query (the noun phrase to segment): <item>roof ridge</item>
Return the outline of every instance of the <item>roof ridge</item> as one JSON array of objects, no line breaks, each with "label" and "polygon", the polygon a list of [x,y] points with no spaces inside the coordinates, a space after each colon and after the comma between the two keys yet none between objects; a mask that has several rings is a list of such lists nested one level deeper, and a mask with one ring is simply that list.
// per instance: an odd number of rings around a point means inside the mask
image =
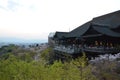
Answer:
[{"label": "roof ridge", "polygon": [[116,10],[118,11],[111,12],[98,16],[93,18],[93,20],[97,18],[102,17],[108,15],[115,14],[116,13],[120,13],[120,10]]}]

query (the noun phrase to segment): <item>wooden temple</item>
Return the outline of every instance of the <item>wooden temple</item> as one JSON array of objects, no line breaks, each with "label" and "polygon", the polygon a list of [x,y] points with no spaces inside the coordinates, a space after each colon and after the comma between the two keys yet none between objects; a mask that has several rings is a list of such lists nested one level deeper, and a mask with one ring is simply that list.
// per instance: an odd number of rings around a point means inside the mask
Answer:
[{"label": "wooden temple", "polygon": [[54,43],[53,48],[54,46],[54,51],[61,53],[65,53],[73,55],[81,55],[82,51],[83,52],[87,53],[87,55],[91,55],[108,54],[114,54],[120,52],[120,11],[116,11],[116,12],[111,13],[101,16],[94,18],[90,21],[84,24],[69,32],[57,32],[49,39],[53,40]]}]

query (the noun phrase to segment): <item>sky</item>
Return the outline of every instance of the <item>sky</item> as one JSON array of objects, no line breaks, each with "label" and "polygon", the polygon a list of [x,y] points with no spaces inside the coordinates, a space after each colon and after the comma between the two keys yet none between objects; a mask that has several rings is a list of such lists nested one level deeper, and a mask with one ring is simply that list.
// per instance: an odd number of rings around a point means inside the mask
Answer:
[{"label": "sky", "polygon": [[36,39],[47,40],[48,36],[50,32],[54,32],[59,31],[68,32],[90,20],[92,20],[92,18],[105,14],[119,10],[120,10],[120,0],[0,0],[0,37],[8,37],[24,39]]}]

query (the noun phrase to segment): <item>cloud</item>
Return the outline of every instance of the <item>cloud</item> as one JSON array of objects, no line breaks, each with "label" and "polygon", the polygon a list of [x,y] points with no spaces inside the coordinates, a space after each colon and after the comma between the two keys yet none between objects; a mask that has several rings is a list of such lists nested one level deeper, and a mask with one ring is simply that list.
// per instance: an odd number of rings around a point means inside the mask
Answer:
[{"label": "cloud", "polygon": [[0,0],[0,8],[7,11],[16,11],[19,6],[20,8],[20,4],[14,0]]},{"label": "cloud", "polygon": [[0,5],[4,7],[6,7],[8,3],[8,0],[0,0]]},{"label": "cloud", "polygon": [[8,9],[14,11],[18,9],[16,8],[20,6],[20,4],[11,0],[8,0],[8,4],[7,7]]},{"label": "cloud", "polygon": [[28,38],[26,37],[33,38],[31,37],[42,38],[47,38],[47,36],[49,32],[62,31],[69,31],[69,27],[71,30],[90,20],[94,17],[114,11],[120,8],[120,4],[119,1],[105,0],[96,1],[96,0],[56,0],[0,0],[0,37],[1,35],[6,36],[14,36]]},{"label": "cloud", "polygon": [[34,0],[0,0],[0,8],[8,11],[14,11],[12,12],[17,11],[18,11],[22,9],[31,10],[35,10]]}]

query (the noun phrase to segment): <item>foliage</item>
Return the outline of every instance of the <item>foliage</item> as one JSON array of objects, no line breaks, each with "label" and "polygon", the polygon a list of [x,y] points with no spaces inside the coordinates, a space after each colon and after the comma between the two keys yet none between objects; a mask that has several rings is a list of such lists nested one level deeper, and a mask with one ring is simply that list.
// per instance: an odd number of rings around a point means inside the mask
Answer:
[{"label": "foliage", "polygon": [[117,61],[113,61],[103,60],[102,61],[97,63],[91,66],[95,67],[94,68],[93,72],[98,79],[101,80],[120,80],[120,69],[119,68],[120,66]]},{"label": "foliage", "polygon": [[54,59],[54,53],[52,49],[52,47],[51,49],[50,47],[42,51],[40,56],[42,57],[39,57],[45,60],[50,63],[53,63]]},{"label": "foliage", "polygon": [[[40,55],[41,57],[39,61],[35,61],[33,58],[33,57],[35,54],[34,52],[30,51],[22,50],[15,47],[12,47],[12,52],[7,52],[0,57],[0,80],[120,80],[120,68],[119,70],[120,65],[116,65],[118,64],[114,61],[102,61],[97,63],[93,65],[88,63],[88,61],[86,57],[85,53],[83,53],[83,56],[72,60],[67,62],[58,60],[53,62],[53,64],[47,64],[53,57],[52,49],[50,48],[45,49]],[[19,53],[20,51],[20,54],[16,54]],[[4,50],[8,48],[4,47],[6,48]],[[14,50],[15,49],[17,50]]]},{"label": "foliage", "polygon": [[2,46],[0,49],[0,54],[1,52],[0,59],[8,59],[11,54],[16,56],[16,57],[20,59],[28,62],[33,60],[36,53],[32,51],[26,49],[26,50],[19,47],[13,44],[11,44],[7,46]]},{"label": "foliage", "polygon": [[18,48],[19,47],[13,44],[11,44],[7,46],[2,46],[0,49],[0,55],[3,54],[12,52]]},{"label": "foliage", "polygon": [[[45,64],[44,60],[36,61],[31,61],[21,60],[21,59],[17,57],[12,54],[9,54],[9,57],[6,59],[1,59],[0,62],[0,78],[1,80],[96,80],[92,74],[89,73],[91,73],[91,69],[85,65],[84,66],[82,73],[83,71],[84,73],[82,75],[84,78],[82,78],[81,77],[81,72],[80,70],[78,65],[72,64],[75,63],[79,63],[76,61],[78,61],[84,64],[84,62],[85,64],[84,59],[78,58],[81,60],[73,60],[70,62],[66,62],[62,63],[61,61],[55,61],[53,64],[49,65]],[[89,77],[87,77],[88,75],[91,78],[87,79]],[[83,61],[81,61],[82,59]]]}]

